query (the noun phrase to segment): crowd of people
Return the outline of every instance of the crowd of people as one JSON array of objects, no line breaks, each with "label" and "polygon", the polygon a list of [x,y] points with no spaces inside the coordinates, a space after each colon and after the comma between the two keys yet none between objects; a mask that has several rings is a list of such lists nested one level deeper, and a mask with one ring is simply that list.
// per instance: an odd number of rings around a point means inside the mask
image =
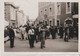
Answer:
[{"label": "crowd of people", "polygon": [[[73,40],[74,34],[74,27],[72,26],[63,27],[62,24],[60,27],[54,26],[47,26],[43,24],[43,22],[39,24],[38,24],[35,26],[34,24],[30,25],[28,24],[26,27],[22,26],[21,26],[15,30],[10,26],[6,28],[8,29],[4,31],[6,32],[3,33],[5,33],[4,37],[9,36],[10,44],[10,48],[13,48],[14,46],[14,38],[16,38],[16,33],[20,34],[19,35],[18,38],[22,40],[29,40],[29,42],[30,48],[34,48],[34,41],[36,41],[36,43],[41,42],[41,46],[40,47],[41,49],[45,48],[45,40],[50,38],[50,34],[52,37],[52,39],[56,39],[57,36],[60,36],[60,39],[62,39],[66,42],[68,42],[68,40],[72,38]],[[78,25],[75,30],[77,38],[78,40]]]}]

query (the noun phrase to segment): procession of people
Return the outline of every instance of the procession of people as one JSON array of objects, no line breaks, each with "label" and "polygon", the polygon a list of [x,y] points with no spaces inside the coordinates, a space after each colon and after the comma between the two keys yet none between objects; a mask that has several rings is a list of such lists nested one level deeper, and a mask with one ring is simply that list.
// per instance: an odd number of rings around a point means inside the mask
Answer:
[{"label": "procession of people", "polygon": [[[42,49],[45,48],[45,41],[46,41],[46,39],[57,39],[57,36],[60,36],[59,39],[63,39],[63,41],[65,41],[65,42],[69,42],[69,40],[74,38],[74,27],[73,26],[66,26],[66,27],[63,27],[63,25],[61,24],[60,27],[57,27],[57,26],[50,26],[49,27],[42,22],[40,24],[34,25],[34,24],[29,25],[28,23],[26,26],[21,26],[14,31],[13,27],[11,26],[6,27],[7,28],[7,31],[4,32],[5,33],[5,36],[4,37],[9,36],[9,40],[10,40],[10,48],[13,48],[15,43],[14,43],[15,41],[14,42],[15,38],[19,38],[20,40],[24,41],[24,40],[29,40],[29,46],[30,46],[30,48],[34,48],[35,46],[34,46],[35,41],[36,43],[41,42],[40,47]],[[78,40],[78,26],[75,31],[76,31],[76,35]],[[18,36],[15,35],[17,34]],[[15,34],[15,32],[17,33]],[[51,35],[51,38],[50,38]],[[19,34],[19,35],[18,34]],[[6,42],[5,42],[6,43]]]}]

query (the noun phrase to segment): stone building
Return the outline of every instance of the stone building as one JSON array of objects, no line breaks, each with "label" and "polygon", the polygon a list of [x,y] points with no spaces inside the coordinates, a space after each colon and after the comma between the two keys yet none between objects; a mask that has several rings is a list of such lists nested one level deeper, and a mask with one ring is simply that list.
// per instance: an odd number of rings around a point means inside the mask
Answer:
[{"label": "stone building", "polygon": [[79,5],[78,7],[79,3],[77,2],[73,2],[72,5],[72,18],[74,23],[73,24],[74,28],[75,27],[78,25],[79,15]]},{"label": "stone building", "polygon": [[[69,17],[69,20],[73,21],[71,22],[68,21],[68,23],[71,23],[73,27],[74,23],[73,16],[74,11],[78,16],[78,3],[74,2],[57,2],[57,10],[58,8],[57,13],[57,25],[58,27],[61,23],[64,27],[66,23],[66,21]],[[75,6],[75,4],[76,4],[76,5]],[[76,9],[75,10],[75,8],[76,8]]]},{"label": "stone building", "polygon": [[29,17],[25,15],[22,10],[19,10],[19,7],[14,5],[14,3],[9,2],[5,2],[5,7],[4,5],[5,9],[4,11],[5,13],[5,22],[8,22],[9,24],[9,26],[13,26],[15,28],[20,26],[24,26],[29,18],[27,18]]},{"label": "stone building", "polygon": [[23,11],[17,11],[17,18],[18,22],[17,24],[18,28],[20,26],[22,26],[23,22],[23,15],[24,17]]},{"label": "stone building", "polygon": [[49,25],[53,26],[57,25],[56,22],[57,18],[55,17],[57,17],[56,12],[56,5],[55,7],[56,3],[52,2],[40,2],[39,5],[39,16],[38,17],[39,21],[41,21],[46,22],[44,23],[48,25],[51,26]]},{"label": "stone building", "polygon": [[[62,24],[64,26],[68,23],[69,25],[69,23],[73,26],[77,24],[78,23],[78,3],[76,2],[40,2],[39,5],[39,14],[36,20],[39,21],[46,21],[48,25],[55,26],[60,26]],[[77,17],[76,19],[73,18]],[[69,20],[68,22],[66,21]]]},{"label": "stone building", "polygon": [[22,10],[18,11],[17,12],[17,27],[23,26],[26,25],[29,18],[29,17],[24,14]]},{"label": "stone building", "polygon": [[9,22],[9,25],[15,27],[16,27],[16,9],[17,7],[12,3],[6,2],[4,8],[5,6],[5,21]]}]

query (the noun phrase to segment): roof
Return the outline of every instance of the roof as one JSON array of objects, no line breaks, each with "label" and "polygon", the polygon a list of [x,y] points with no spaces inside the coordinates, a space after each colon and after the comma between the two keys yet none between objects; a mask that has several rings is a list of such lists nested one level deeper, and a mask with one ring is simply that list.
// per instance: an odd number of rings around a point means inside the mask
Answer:
[{"label": "roof", "polygon": [[10,5],[15,8],[18,8],[18,6],[17,6],[12,2],[5,2],[5,5]]}]

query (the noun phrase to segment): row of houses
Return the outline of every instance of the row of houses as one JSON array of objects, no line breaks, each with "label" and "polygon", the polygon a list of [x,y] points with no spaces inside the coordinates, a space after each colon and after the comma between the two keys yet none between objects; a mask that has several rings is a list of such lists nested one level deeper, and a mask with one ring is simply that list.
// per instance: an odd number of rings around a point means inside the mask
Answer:
[{"label": "row of houses", "polygon": [[78,23],[78,2],[40,2],[39,5],[39,12],[38,16],[35,21],[36,24],[39,24],[40,21],[46,21],[44,22],[48,24],[47,25],[51,26],[49,25],[54,26],[60,26],[62,24],[64,27],[66,23],[66,20],[72,20],[67,22],[68,23],[69,23],[75,27]]},{"label": "row of houses", "polygon": [[26,25],[27,21],[29,20],[29,16],[25,15],[23,11],[18,9],[20,8],[17,6],[14,5],[16,4],[9,2],[5,2],[4,7],[5,10],[4,11],[5,21],[4,19],[5,23],[4,21],[6,27],[8,24],[9,26],[18,27]]}]

